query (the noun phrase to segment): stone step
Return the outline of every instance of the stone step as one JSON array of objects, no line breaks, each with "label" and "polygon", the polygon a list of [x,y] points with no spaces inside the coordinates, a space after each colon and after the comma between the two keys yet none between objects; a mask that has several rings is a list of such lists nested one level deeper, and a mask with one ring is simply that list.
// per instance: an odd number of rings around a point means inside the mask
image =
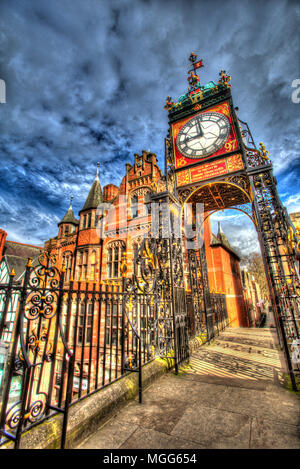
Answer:
[{"label": "stone step", "polygon": [[249,347],[251,346],[269,349],[271,350],[277,348],[276,345],[272,339],[266,339],[259,340],[255,337],[243,337],[235,335],[224,334],[222,333],[217,339],[225,342],[232,343],[238,343]]},{"label": "stone step", "polygon": [[216,350],[214,347],[214,350],[198,353],[193,355],[190,360],[190,369],[185,372],[194,373],[198,375],[213,375],[215,376],[255,381],[260,380],[267,381],[274,384],[274,380],[281,381],[280,363],[266,362],[255,358],[251,359],[247,356],[246,357],[241,354],[232,355],[232,353],[224,353],[224,349]]},{"label": "stone step", "polygon": [[239,328],[227,327],[224,332],[229,332],[242,334],[247,335],[256,335],[260,336],[269,335],[276,335],[276,331],[272,328]]},{"label": "stone step", "polygon": [[241,341],[229,341],[225,339],[221,338],[216,338],[214,341],[214,345],[221,347],[225,349],[229,349],[242,351],[246,353],[252,353],[260,355],[267,357],[278,357],[278,352],[276,349],[268,347],[263,347],[255,343],[255,345],[251,344],[246,344]]},{"label": "stone step", "polygon": [[257,332],[260,329],[235,329],[231,328],[222,332],[218,337],[224,341],[233,342],[239,343],[251,346],[257,346],[265,348],[276,349],[278,341],[277,338],[277,334],[267,331],[263,333]]},{"label": "stone step", "polygon": [[281,363],[277,353],[270,356],[261,354],[258,354],[255,350],[249,353],[249,351],[244,349],[232,348],[225,348],[215,343],[211,351],[212,353],[223,354],[231,359],[243,359],[248,361],[251,363],[259,363],[263,366],[273,366],[277,368],[281,368]]}]

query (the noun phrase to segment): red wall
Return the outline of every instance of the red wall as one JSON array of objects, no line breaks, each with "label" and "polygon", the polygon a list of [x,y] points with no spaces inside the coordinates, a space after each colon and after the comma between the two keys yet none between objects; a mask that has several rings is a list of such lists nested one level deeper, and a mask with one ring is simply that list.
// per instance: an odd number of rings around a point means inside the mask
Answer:
[{"label": "red wall", "polygon": [[231,322],[231,327],[248,327],[248,323],[246,307],[243,296],[243,292],[241,275],[239,263],[239,259],[232,253],[222,246],[211,246],[211,239],[212,235],[209,217],[204,221],[204,234],[208,273],[210,290],[218,293],[222,293],[226,295],[226,301],[229,318]]}]

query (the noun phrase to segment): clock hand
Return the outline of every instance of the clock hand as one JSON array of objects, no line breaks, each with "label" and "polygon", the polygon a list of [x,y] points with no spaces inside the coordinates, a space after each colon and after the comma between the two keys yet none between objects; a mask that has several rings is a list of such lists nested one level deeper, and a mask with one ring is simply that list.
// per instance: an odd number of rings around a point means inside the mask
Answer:
[{"label": "clock hand", "polygon": [[198,119],[196,119],[196,128],[197,126],[199,136],[202,137],[204,135],[203,130],[200,123]]},{"label": "clock hand", "polygon": [[184,141],[185,143],[190,141],[194,139],[198,139],[203,135],[198,135],[198,134],[195,136],[187,137]]}]

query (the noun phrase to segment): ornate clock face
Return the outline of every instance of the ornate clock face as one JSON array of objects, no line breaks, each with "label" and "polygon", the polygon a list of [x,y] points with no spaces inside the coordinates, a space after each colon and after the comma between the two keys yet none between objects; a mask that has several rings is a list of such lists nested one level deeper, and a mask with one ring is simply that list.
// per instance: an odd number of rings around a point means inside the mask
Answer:
[{"label": "ornate clock face", "polygon": [[176,141],[177,147],[181,154],[189,158],[197,159],[204,157],[217,151],[225,144],[229,137],[230,133],[230,123],[225,115],[215,112],[208,112],[206,113],[197,115],[186,123],[179,132]]}]

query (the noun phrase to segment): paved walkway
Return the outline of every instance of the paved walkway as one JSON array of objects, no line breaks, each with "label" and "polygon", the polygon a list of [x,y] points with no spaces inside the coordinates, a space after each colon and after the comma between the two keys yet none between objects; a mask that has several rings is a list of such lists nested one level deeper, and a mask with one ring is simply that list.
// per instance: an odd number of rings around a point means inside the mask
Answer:
[{"label": "paved walkway", "polygon": [[236,448],[300,448],[300,412],[299,397],[282,387],[282,357],[276,347],[276,332],[271,329],[238,329],[228,328],[210,345],[203,346],[191,357],[189,365],[181,366],[179,374],[169,373],[158,380],[146,389],[143,394],[143,404],[131,401],[96,432],[78,447],[84,449],[171,449]]}]

